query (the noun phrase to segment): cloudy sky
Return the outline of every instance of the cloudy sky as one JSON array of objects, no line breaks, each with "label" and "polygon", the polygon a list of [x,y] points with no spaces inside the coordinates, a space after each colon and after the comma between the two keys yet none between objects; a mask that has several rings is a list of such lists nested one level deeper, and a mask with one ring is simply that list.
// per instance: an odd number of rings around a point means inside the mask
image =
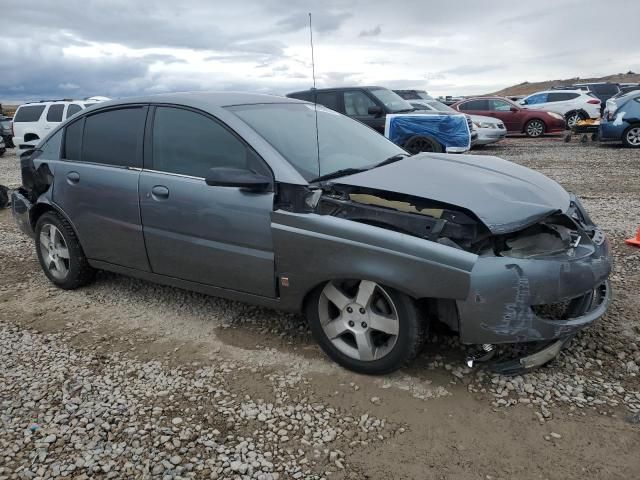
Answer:
[{"label": "cloudy sky", "polygon": [[81,98],[92,95],[116,97],[171,91],[206,90],[256,91],[281,94],[312,85],[307,12],[313,13],[317,86],[376,84],[397,88],[423,88],[436,95],[487,93],[514,83],[560,78],[596,76],[629,71],[640,72],[640,0],[538,0],[534,2],[505,1],[421,0],[315,0],[224,0],[1,0],[0,43],[0,99]]}]

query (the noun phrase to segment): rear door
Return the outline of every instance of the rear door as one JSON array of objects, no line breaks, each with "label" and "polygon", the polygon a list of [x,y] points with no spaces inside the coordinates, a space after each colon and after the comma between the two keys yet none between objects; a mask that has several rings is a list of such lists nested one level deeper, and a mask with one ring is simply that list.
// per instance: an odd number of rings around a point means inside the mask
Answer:
[{"label": "rear door", "polygon": [[469,114],[489,116],[493,116],[489,106],[489,101],[486,99],[474,99],[462,103],[457,106],[457,109],[462,112]]},{"label": "rear door", "polygon": [[68,125],[65,129],[61,160],[55,165],[54,178],[53,200],[67,214],[77,231],[86,256],[91,259],[140,270],[149,270],[142,232],[138,195],[138,183],[142,161],[144,127],[148,108],[144,104],[103,110],[81,117]]},{"label": "rear door", "polygon": [[275,273],[271,226],[274,197],[273,192],[251,193],[236,187],[208,186],[204,180],[211,167],[232,167],[253,170],[271,176],[271,172],[262,160],[244,141],[217,119],[198,111],[178,107],[158,106],[153,113],[153,126],[145,147],[145,168],[140,177],[140,201],[145,240],[152,272],[200,283],[275,298]]},{"label": "rear door", "polygon": [[50,104],[47,108],[43,124],[44,135],[48,135],[50,131],[54,129],[62,122],[64,113],[66,108],[66,104],[60,103],[56,103],[54,104]]},{"label": "rear door", "polygon": [[357,120],[375,129],[380,133],[384,134],[385,124],[385,114],[378,115],[368,114],[369,107],[380,107],[384,113],[384,106],[378,103],[362,90],[355,89],[343,91],[344,113],[348,116]]}]

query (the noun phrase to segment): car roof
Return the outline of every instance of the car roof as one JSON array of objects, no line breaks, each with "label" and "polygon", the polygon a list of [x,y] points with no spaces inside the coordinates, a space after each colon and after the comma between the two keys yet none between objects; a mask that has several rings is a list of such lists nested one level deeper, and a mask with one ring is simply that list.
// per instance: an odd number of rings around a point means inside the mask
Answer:
[{"label": "car roof", "polygon": [[390,90],[386,87],[371,85],[367,86],[350,86],[338,87],[322,88],[318,88],[314,90],[313,88],[294,92],[290,93],[286,95],[292,95],[301,93],[305,93],[315,91],[321,92],[322,91],[338,91],[347,90],[362,89],[366,90],[379,89]]},{"label": "car roof", "polygon": [[170,93],[142,96],[132,97],[104,102],[96,102],[96,105],[105,106],[112,106],[136,103],[156,103],[179,104],[217,108],[239,105],[279,103],[300,103],[300,100],[279,96],[263,94],[236,92],[181,92],[177,93]]}]

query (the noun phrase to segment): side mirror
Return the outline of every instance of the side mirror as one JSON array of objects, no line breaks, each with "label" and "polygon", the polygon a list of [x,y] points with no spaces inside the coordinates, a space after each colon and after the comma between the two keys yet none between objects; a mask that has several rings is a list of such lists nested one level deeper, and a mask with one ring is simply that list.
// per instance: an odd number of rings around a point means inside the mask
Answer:
[{"label": "side mirror", "polygon": [[259,192],[266,191],[271,187],[272,181],[271,177],[263,175],[247,170],[228,167],[216,167],[210,169],[205,179],[206,184],[210,186],[236,187],[250,191]]},{"label": "side mirror", "polygon": [[370,106],[368,109],[368,114],[377,116],[381,116],[383,113],[383,111],[381,107],[376,105],[377,106]]},{"label": "side mirror", "polygon": [[527,100],[522,99],[524,100],[519,101],[519,104],[523,105],[527,105]]},{"label": "side mirror", "polygon": [[513,106],[511,106],[510,109],[511,112],[515,112],[514,113],[519,111],[518,108],[517,108]]}]

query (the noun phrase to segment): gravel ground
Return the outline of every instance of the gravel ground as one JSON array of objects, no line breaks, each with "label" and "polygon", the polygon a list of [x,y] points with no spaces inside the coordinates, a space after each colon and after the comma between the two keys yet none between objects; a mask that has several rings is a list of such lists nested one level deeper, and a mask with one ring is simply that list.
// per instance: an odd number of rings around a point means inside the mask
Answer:
[{"label": "gravel ground", "polygon": [[[630,150],[574,142],[567,145],[556,137],[534,140],[516,137],[474,153],[500,156],[541,171],[580,196],[596,222],[606,230],[615,252],[614,303],[605,317],[576,337],[550,366],[519,377],[495,376],[481,367],[470,370],[463,365],[465,350],[452,336],[434,334],[415,363],[403,371],[381,378],[362,377],[343,370],[328,361],[313,343],[303,318],[105,273],[93,285],[72,293],[52,288],[38,268],[31,240],[18,233],[7,210],[0,212],[0,416],[0,479],[11,478],[465,478],[634,478],[640,470],[640,294],[640,251],[622,244],[640,224],[639,153]],[[0,184],[19,185],[19,165],[11,150],[0,161]]]}]

